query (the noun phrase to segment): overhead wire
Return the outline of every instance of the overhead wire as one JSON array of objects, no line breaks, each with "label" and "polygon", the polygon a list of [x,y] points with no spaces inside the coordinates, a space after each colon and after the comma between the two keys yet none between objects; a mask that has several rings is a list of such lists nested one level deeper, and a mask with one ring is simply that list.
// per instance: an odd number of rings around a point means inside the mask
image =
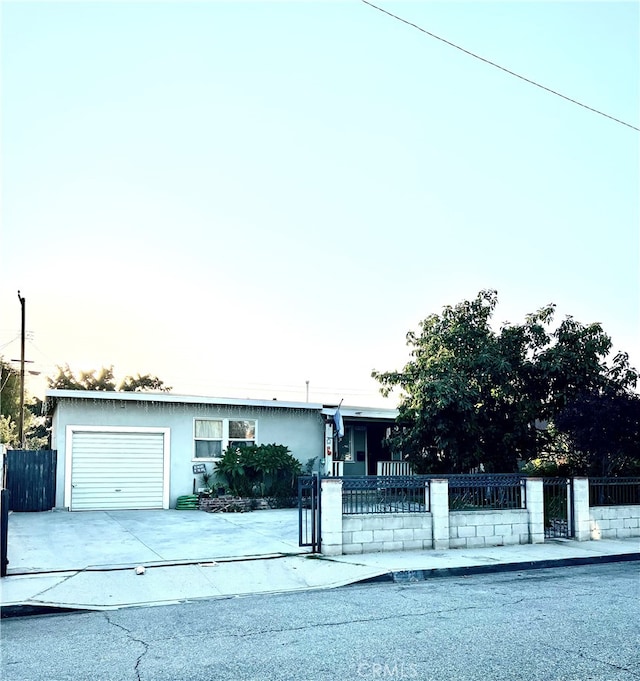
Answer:
[{"label": "overhead wire", "polygon": [[640,132],[640,128],[567,96],[561,93],[506,68],[431,32],[414,23],[403,18],[366,0],[361,0],[361,2],[391,17],[420,31],[425,34],[450,46],[470,56],[494,67],[506,73],[579,106],[609,119],[624,126]]}]

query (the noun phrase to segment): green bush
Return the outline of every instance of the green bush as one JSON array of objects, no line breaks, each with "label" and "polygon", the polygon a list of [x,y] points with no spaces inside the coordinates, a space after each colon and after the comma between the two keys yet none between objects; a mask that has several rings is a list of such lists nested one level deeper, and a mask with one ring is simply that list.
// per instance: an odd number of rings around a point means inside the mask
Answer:
[{"label": "green bush", "polygon": [[246,497],[260,497],[269,496],[281,498],[294,496],[297,476],[301,471],[301,465],[286,446],[273,443],[263,445],[233,446],[226,449],[221,460],[215,464],[215,473],[224,478],[230,491],[236,495]]}]

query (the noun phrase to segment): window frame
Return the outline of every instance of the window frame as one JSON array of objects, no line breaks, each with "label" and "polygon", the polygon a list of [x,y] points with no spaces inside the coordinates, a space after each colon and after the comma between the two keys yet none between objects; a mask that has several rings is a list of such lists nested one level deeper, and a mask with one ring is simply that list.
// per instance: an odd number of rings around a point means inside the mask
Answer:
[{"label": "window frame", "polygon": [[[192,432],[193,437],[192,458],[192,462],[216,462],[220,460],[229,446],[237,442],[240,447],[244,444],[258,444],[258,419],[253,418],[227,417],[215,417],[194,417]],[[205,438],[196,436],[196,422],[209,421],[222,422],[222,438]],[[211,457],[196,457],[196,441],[212,441],[221,442],[221,456]],[[235,421],[245,421],[253,423],[253,438],[230,438],[230,423]]]}]

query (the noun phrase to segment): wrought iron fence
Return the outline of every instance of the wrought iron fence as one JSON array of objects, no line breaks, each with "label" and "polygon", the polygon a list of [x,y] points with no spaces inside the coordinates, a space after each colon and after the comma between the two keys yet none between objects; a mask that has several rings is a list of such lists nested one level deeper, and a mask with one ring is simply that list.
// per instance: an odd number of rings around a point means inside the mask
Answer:
[{"label": "wrought iron fence", "polygon": [[429,511],[429,476],[351,476],[342,478],[343,484],[342,488],[343,514],[419,513]]},{"label": "wrought iron fence", "polygon": [[518,509],[526,508],[525,480],[522,476],[514,474],[489,474],[477,475],[447,475],[449,494],[449,511],[459,510]]},{"label": "wrought iron fence", "polygon": [[626,505],[636,505],[640,504],[640,477],[618,478],[612,478],[600,477],[598,478],[589,478],[589,503],[590,507],[597,506]]},{"label": "wrought iron fence", "polygon": [[321,546],[321,482],[319,476],[298,476],[298,512],[299,534],[299,546],[310,547],[314,553],[320,552]]},{"label": "wrought iron fence", "polygon": [[543,478],[543,497],[544,531],[545,538],[573,538],[575,533],[573,511],[573,483],[571,478],[561,477]]}]

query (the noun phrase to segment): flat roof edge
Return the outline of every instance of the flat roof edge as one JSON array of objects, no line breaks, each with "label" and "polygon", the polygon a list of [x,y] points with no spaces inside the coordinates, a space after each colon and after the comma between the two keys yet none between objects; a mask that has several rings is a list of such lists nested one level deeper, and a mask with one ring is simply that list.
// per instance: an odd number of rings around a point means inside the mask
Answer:
[{"label": "flat roof edge", "polygon": [[295,402],[275,400],[270,400],[214,397],[176,394],[161,392],[133,392],[70,390],[50,389],[45,392],[45,399],[109,400],[118,401],[175,403],[190,404],[212,404],[230,406],[250,406],[268,408],[283,408],[318,411],[322,409],[323,405],[319,403]]}]

